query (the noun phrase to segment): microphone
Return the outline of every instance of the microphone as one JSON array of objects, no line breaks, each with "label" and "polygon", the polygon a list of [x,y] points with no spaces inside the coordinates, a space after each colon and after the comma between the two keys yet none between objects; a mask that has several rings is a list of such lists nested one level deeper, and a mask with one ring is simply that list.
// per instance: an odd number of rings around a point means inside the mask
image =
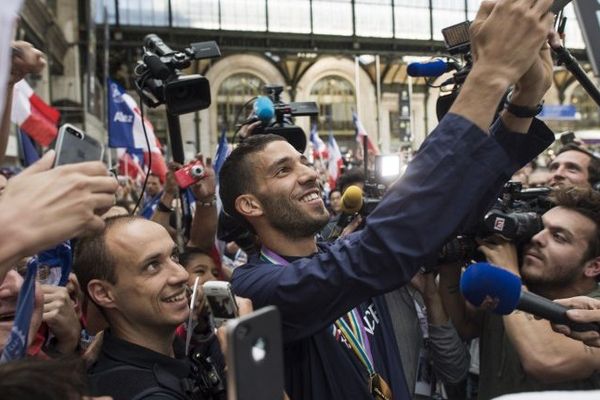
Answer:
[{"label": "microphone", "polygon": [[328,232],[324,233],[324,239],[327,241],[332,241],[338,238],[346,226],[352,221],[353,217],[363,206],[363,191],[357,186],[351,184],[344,192],[341,199],[341,209],[342,211],[338,218],[336,223]]},{"label": "microphone", "polygon": [[166,80],[171,74],[170,70],[160,59],[157,55],[150,52],[146,52],[143,57],[143,61],[151,72],[153,77],[160,80]]},{"label": "microphone", "polygon": [[569,326],[573,331],[600,331],[600,325],[596,323],[580,323],[570,320],[566,314],[568,308],[536,294],[522,290],[522,281],[517,275],[488,263],[476,263],[467,268],[461,277],[460,288],[461,292],[467,301],[476,306],[480,306],[487,296],[498,300],[498,305],[492,311],[497,314],[506,315],[516,309],[524,311],[547,320],[553,323]]},{"label": "microphone", "polygon": [[254,104],[253,108],[255,116],[263,122],[263,124],[267,124],[271,121],[275,114],[274,105],[270,98],[266,96],[258,96]]},{"label": "microphone", "polygon": [[357,212],[362,208],[363,202],[363,192],[360,187],[354,185],[350,185],[344,192],[341,198],[341,208],[343,213],[349,214],[353,214]]},{"label": "microphone", "polygon": [[452,70],[457,70],[457,65],[453,62],[447,62],[440,59],[435,60],[426,62],[414,62],[409,64],[407,68],[407,72],[409,76],[416,77],[437,77],[443,74]]}]

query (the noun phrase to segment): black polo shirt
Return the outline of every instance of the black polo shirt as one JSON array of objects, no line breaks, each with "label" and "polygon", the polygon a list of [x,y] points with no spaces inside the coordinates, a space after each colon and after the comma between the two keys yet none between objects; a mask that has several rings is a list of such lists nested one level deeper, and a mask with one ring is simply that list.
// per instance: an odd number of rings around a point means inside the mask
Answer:
[{"label": "black polo shirt", "polygon": [[[110,330],[105,330],[100,356],[88,371],[88,377],[90,384],[91,394],[95,396],[107,395],[112,396],[114,400],[149,399],[192,399],[185,393],[184,386],[188,378],[192,376],[192,362],[184,356],[183,342],[177,337],[173,346],[176,358],[169,357],[146,348],[120,339],[111,334]],[[200,395],[193,399],[204,399]]]}]

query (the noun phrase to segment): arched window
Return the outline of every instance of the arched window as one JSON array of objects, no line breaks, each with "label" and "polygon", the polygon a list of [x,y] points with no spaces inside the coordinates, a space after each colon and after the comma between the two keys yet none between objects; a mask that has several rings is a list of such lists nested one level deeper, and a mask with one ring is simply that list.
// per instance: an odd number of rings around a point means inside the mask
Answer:
[{"label": "arched window", "polygon": [[356,105],[355,93],[353,85],[347,80],[339,76],[329,75],[318,80],[311,89],[309,101],[315,101],[319,106],[318,128],[321,138],[325,136],[332,130],[340,146],[349,145],[354,139],[354,126],[352,120],[352,112]]},{"label": "arched window", "polygon": [[[219,130],[225,127],[229,133],[235,131],[235,124],[247,118],[246,111],[241,109],[250,99],[261,94],[261,89],[265,82],[255,75],[248,73],[237,73],[225,79],[219,88],[217,96],[217,108],[218,126]],[[239,120],[235,121],[236,115],[240,112]]]}]

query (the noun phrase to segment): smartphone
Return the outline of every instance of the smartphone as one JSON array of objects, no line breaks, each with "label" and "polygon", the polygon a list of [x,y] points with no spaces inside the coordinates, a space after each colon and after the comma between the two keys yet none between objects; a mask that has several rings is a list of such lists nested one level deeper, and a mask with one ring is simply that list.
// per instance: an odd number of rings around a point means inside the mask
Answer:
[{"label": "smartphone", "polygon": [[209,307],[211,312],[211,316],[215,327],[219,327],[226,321],[235,318],[239,315],[237,305],[229,282],[221,281],[209,281],[203,284],[203,290],[208,302]]},{"label": "smartphone", "polygon": [[228,349],[226,357],[227,366],[228,400],[282,400],[284,392],[283,357],[280,314],[275,306],[269,306],[260,309],[251,314],[229,321],[226,326],[228,343]]},{"label": "smartphone", "polygon": [[97,161],[103,159],[104,147],[101,143],[78,128],[70,124],[65,124],[60,127],[55,148],[56,155],[55,159],[54,166],[84,162],[89,161]]},{"label": "smartphone", "polygon": [[557,14],[568,4],[573,0],[554,0],[553,4],[550,9],[553,13]]}]

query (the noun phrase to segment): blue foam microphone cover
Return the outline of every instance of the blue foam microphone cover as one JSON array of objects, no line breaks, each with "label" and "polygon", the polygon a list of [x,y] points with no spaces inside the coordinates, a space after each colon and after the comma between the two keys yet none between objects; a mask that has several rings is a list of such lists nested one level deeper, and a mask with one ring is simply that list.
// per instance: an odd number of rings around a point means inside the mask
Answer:
[{"label": "blue foam microphone cover", "polygon": [[521,279],[516,275],[504,269],[492,265],[488,263],[476,263],[467,268],[461,277],[460,286],[461,292],[467,301],[476,306],[480,306],[487,296],[498,299],[498,305],[492,312],[504,315],[510,314],[518,305],[521,295],[521,290],[522,286]]},{"label": "blue foam microphone cover", "polygon": [[264,123],[269,123],[275,114],[274,105],[270,98],[266,96],[259,96],[254,103],[253,109],[256,116],[258,118]]},{"label": "blue foam microphone cover", "polygon": [[449,64],[441,59],[430,61],[425,63],[417,62],[410,63],[407,68],[407,72],[409,76],[416,77],[436,77],[442,75],[449,70]]}]

